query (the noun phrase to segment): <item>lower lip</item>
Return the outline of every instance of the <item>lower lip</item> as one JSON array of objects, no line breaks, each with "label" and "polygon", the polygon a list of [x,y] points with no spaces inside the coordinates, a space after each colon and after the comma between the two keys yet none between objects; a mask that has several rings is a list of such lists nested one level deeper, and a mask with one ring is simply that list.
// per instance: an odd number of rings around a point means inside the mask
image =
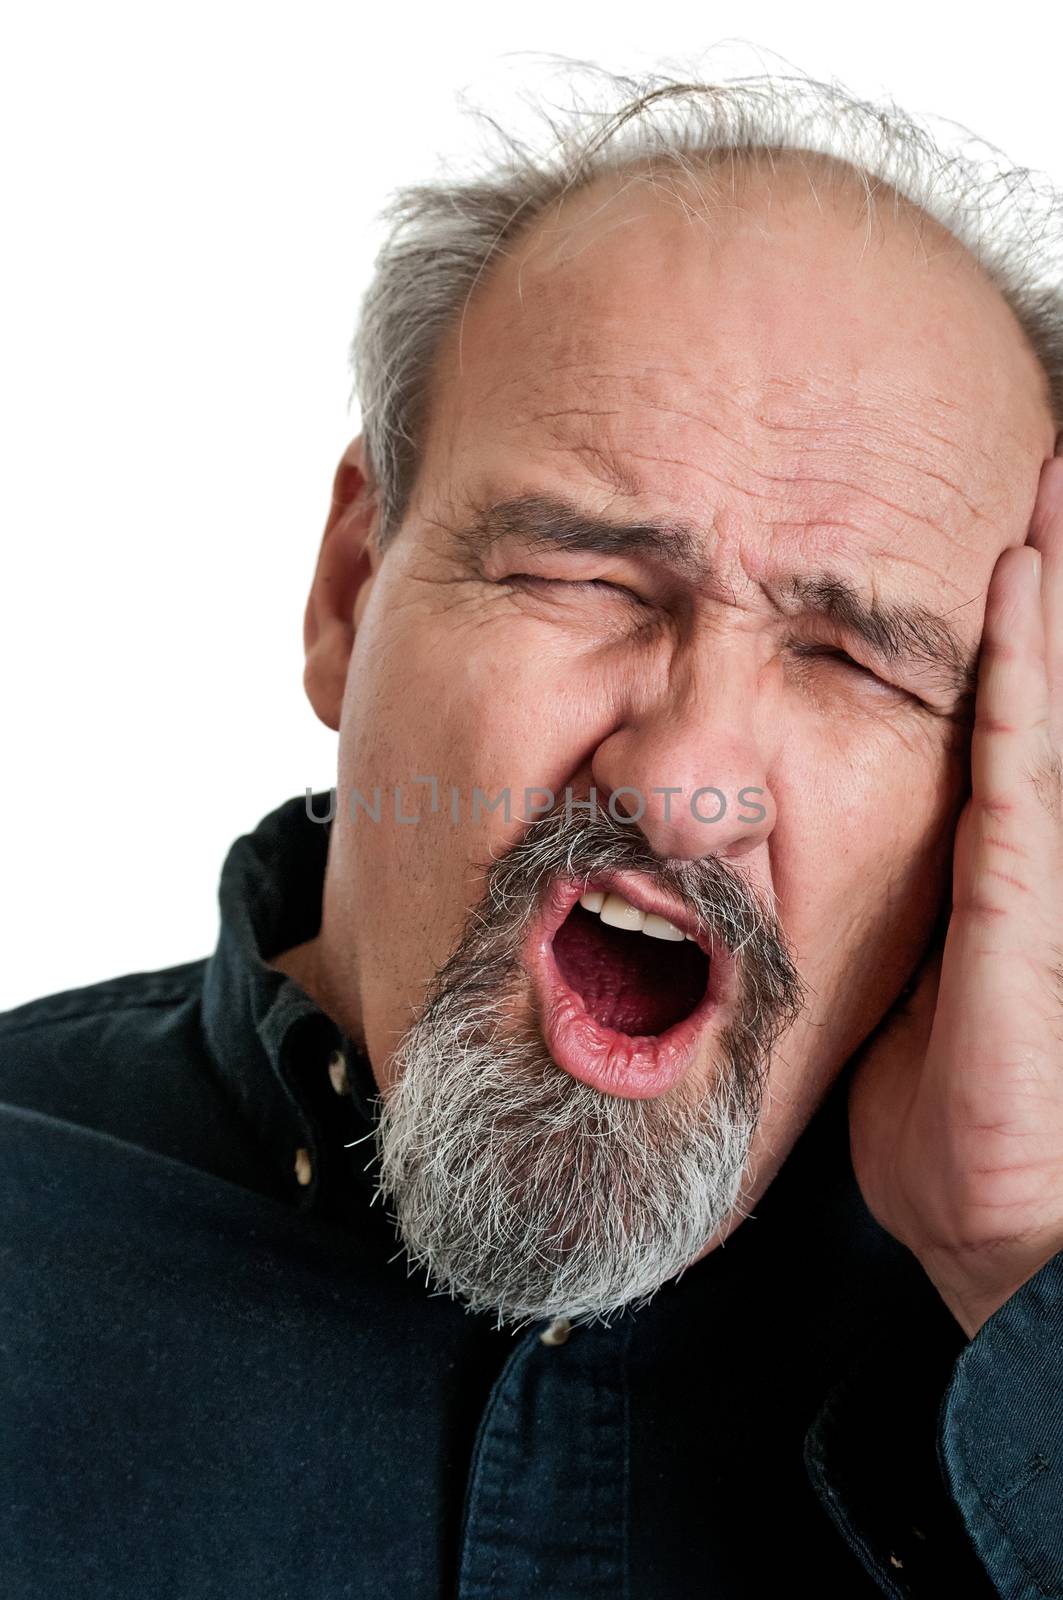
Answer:
[{"label": "lower lip", "polygon": [[691,1065],[699,1039],[719,1008],[717,957],[711,959],[706,993],[692,1013],[659,1035],[635,1036],[617,1032],[596,1021],[586,1010],[581,998],[562,977],[551,948],[554,934],[571,910],[581,890],[569,884],[553,890],[542,917],[529,937],[525,955],[540,1006],[546,1044],[554,1061],[575,1078],[603,1092],[625,1098],[653,1098],[668,1092],[684,1077]]}]

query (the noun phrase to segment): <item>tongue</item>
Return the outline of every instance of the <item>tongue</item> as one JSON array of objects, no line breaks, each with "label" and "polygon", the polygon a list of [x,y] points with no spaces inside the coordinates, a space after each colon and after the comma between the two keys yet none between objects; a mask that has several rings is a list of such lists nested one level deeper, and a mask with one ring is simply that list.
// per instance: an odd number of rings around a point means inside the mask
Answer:
[{"label": "tongue", "polygon": [[580,995],[589,1014],[601,1025],[635,1037],[660,1033],[691,1013],[704,995],[707,976],[707,958],[695,943],[656,940],[637,932],[612,928],[578,905],[554,935],[553,952],[563,979]]}]

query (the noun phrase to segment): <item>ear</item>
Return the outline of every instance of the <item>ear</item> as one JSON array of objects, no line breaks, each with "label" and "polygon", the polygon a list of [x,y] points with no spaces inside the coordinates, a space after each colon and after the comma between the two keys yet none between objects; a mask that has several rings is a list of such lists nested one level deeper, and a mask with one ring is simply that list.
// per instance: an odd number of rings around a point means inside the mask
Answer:
[{"label": "ear", "polygon": [[334,478],[332,500],[304,619],[304,689],[317,716],[328,727],[338,732],[347,674],[356,628],[364,609],[379,563],[375,539],[376,497],[367,466],[362,436],[351,442],[341,459]]}]

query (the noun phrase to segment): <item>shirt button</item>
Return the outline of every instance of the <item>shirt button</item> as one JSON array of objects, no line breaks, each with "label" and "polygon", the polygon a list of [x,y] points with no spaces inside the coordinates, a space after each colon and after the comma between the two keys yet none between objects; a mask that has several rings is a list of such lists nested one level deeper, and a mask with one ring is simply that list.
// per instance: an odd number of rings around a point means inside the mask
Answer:
[{"label": "shirt button", "polygon": [[346,1095],[351,1093],[346,1059],[343,1053],[338,1050],[331,1055],[328,1065],[328,1072],[332,1087],[337,1095]]},{"label": "shirt button", "polygon": [[570,1319],[563,1316],[555,1319],[550,1325],[540,1336],[540,1341],[546,1346],[556,1346],[564,1344],[569,1337],[571,1329]]},{"label": "shirt button", "polygon": [[295,1172],[299,1184],[305,1186],[312,1181],[312,1165],[309,1151],[305,1148],[299,1148],[296,1153],[295,1164]]}]

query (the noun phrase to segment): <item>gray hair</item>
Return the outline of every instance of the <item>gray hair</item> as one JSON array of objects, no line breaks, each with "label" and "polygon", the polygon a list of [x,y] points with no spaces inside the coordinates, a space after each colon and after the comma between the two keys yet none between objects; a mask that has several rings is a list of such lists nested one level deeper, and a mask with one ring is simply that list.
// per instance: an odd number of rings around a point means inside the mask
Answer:
[{"label": "gray hair", "polygon": [[1000,151],[956,124],[934,119],[962,138],[935,136],[928,123],[897,108],[860,99],[834,82],[826,84],[803,74],[744,76],[716,82],[686,82],[657,72],[637,80],[573,61],[604,93],[604,105],[581,101],[577,91],[564,113],[542,102],[533,107],[546,134],[539,149],[479,111],[496,143],[480,172],[402,187],[394,193],[380,217],[389,226],[363,303],[351,355],[368,464],[377,490],[377,541],[383,549],[402,523],[414,488],[435,358],[445,333],[457,324],[473,291],[489,266],[552,205],[607,173],[648,177],[663,166],[693,174],[722,158],[734,165],[793,152],[845,169],[862,187],[869,223],[882,185],[901,204],[934,220],[970,252],[1005,298],[1044,370],[1055,424],[1063,427],[1063,195],[1032,169],[1013,167]]}]

